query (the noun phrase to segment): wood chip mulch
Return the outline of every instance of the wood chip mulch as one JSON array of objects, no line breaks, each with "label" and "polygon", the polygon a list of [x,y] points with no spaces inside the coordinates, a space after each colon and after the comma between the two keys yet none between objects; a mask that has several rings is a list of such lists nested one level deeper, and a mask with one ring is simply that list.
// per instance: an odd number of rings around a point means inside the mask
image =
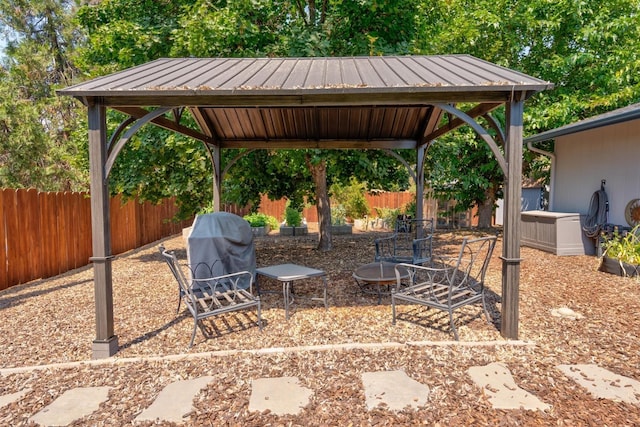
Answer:
[{"label": "wood chip mulch", "polygon": [[[179,359],[147,359],[152,356],[185,355],[224,350],[249,350],[358,343],[403,343],[452,340],[447,314],[401,306],[401,320],[392,326],[390,300],[386,296],[378,306],[376,296],[362,294],[351,275],[357,266],[373,261],[373,239],[388,233],[364,232],[334,237],[332,252],[317,251],[317,234],[301,237],[282,237],[273,233],[256,239],[257,265],[262,266],[292,262],[327,271],[329,287],[329,310],[317,302],[296,298],[289,321],[285,320],[282,294],[276,293],[263,295],[264,330],[257,329],[255,312],[230,314],[207,322],[208,339],[199,330],[193,348],[188,348],[194,321],[182,311],[176,315],[177,286],[154,244],[117,257],[113,264],[114,324],[120,347],[117,358],[148,357],[137,362],[44,369],[1,376],[0,396],[26,389],[30,391],[19,401],[0,408],[0,425],[28,425],[28,419],[71,387],[110,386],[109,404],[74,425],[128,425],[172,381],[210,375],[217,377],[199,396],[185,425],[236,425],[249,426],[280,425],[567,425],[640,425],[639,406],[595,398],[555,368],[560,364],[593,364],[640,381],[640,281],[597,272],[599,260],[591,256],[560,257],[523,246],[522,251],[519,316],[521,339],[530,345],[510,345],[500,336],[501,242],[499,238],[487,279],[493,323],[486,322],[479,307],[466,307],[456,317],[461,342],[470,345],[423,345],[286,352],[236,353]],[[93,271],[87,267],[55,278],[31,282],[0,292],[0,368],[6,368],[90,360],[95,324]],[[432,390],[426,408],[396,412],[379,409],[367,412],[360,377],[361,372],[400,369]],[[494,410],[466,372],[471,366],[502,362],[509,368],[517,384],[551,406],[550,411]],[[303,385],[315,391],[311,402],[299,415],[281,416],[247,411],[252,378],[297,375]],[[436,253],[455,250],[464,234],[484,232],[436,232]],[[296,287],[296,297],[319,292],[321,281],[313,279]],[[163,240],[164,245],[186,258],[182,235]],[[560,308],[568,308],[582,316],[571,318],[552,315]],[[277,291],[281,289],[277,283],[265,281],[263,285]],[[471,343],[493,341],[499,345],[475,345]]]}]

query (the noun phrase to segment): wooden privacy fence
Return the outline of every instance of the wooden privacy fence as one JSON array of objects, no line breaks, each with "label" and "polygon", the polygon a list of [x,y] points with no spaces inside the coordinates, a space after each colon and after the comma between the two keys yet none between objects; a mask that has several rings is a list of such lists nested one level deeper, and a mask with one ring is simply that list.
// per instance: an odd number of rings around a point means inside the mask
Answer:
[{"label": "wooden privacy fence", "polygon": [[[40,192],[34,189],[2,189],[0,193],[0,290],[35,279],[50,277],[87,265],[92,254],[92,239],[90,201],[87,193],[61,192],[54,193]],[[190,220],[177,223],[170,220],[178,210],[170,198],[157,205],[132,201],[123,204],[120,196],[111,198],[111,241],[113,254],[119,254],[176,233],[191,224]]]},{"label": "wooden privacy fence", "polygon": [[[67,192],[40,192],[34,189],[1,189],[0,194],[0,290],[36,279],[51,277],[87,265],[92,254],[92,238],[90,200],[87,193]],[[119,254],[180,232],[192,224],[192,219],[177,223],[169,220],[178,212],[173,200],[169,199],[156,206],[148,202],[129,201],[123,204],[120,195],[111,199],[110,209],[112,254]],[[381,207],[395,209],[402,208],[414,200],[415,195],[408,192],[387,192],[365,195],[373,216],[376,208]],[[259,211],[274,217],[279,221],[283,221],[286,199],[272,201],[263,195]],[[303,215],[309,222],[317,222],[317,212],[315,206],[304,208]],[[242,216],[248,213],[250,209],[224,205],[223,210]],[[426,217],[432,217],[431,212],[425,212]]]},{"label": "wooden privacy fence", "polygon": [[[376,216],[375,208],[386,208],[395,209],[402,208],[415,200],[415,194],[408,192],[384,192],[373,194],[364,194],[371,212],[370,216]],[[259,212],[275,217],[279,222],[283,221],[286,203],[286,199],[277,200],[275,201],[269,200],[267,196],[262,196]],[[316,206],[314,206],[304,208],[302,215],[309,222],[318,222]]]}]

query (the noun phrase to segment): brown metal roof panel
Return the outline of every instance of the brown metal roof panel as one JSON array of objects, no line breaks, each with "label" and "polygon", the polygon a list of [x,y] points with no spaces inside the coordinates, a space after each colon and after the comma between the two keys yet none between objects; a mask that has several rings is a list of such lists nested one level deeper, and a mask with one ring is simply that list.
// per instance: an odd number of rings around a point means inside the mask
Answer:
[{"label": "brown metal roof panel", "polygon": [[451,55],[446,58],[456,67],[464,67],[467,69],[474,70],[479,75],[483,76],[485,80],[478,83],[481,84],[504,82],[509,82],[509,84],[532,86],[552,87],[551,83],[526,74],[513,69],[506,68],[469,55]]},{"label": "brown metal roof panel", "polygon": [[297,60],[292,60],[284,58],[278,62],[276,67],[268,78],[263,84],[265,88],[282,88],[294,69],[296,64]]},{"label": "brown metal roof panel", "polygon": [[358,73],[362,80],[361,85],[365,87],[380,87],[384,85],[383,81],[370,61],[368,57],[359,57],[354,59],[354,62]]},{"label": "brown metal roof panel", "polygon": [[160,63],[160,59],[154,68],[138,72],[128,72],[128,69],[114,75],[118,79],[113,79],[108,83],[103,84],[104,88],[108,90],[128,91],[132,90],[136,91],[143,90],[153,90],[159,88],[159,83],[166,76],[177,71],[181,71],[190,61],[186,59],[181,60],[167,60]]},{"label": "brown metal roof panel", "polygon": [[356,64],[353,58],[344,58],[341,62],[341,72],[343,84],[346,86],[355,87],[362,86],[363,82],[361,77],[358,72]]},{"label": "brown metal roof panel", "polygon": [[139,75],[127,82],[122,82],[118,88],[120,90],[130,89],[137,90],[143,89],[176,88],[180,88],[187,84],[203,73],[203,69],[209,68],[211,60],[195,59],[197,60],[172,61],[159,73],[145,76]]},{"label": "brown metal roof panel", "polygon": [[435,75],[435,79],[431,82],[435,86],[471,86],[470,82],[456,73],[456,70],[452,70],[449,64],[442,61],[440,57],[429,56],[431,57],[420,57],[416,58],[416,62]]},{"label": "brown metal roof panel", "polygon": [[344,83],[342,77],[342,69],[343,61],[338,61],[330,60],[326,62],[326,69],[324,83],[324,87],[343,87]]},{"label": "brown metal roof panel", "polygon": [[311,61],[304,61],[299,59],[295,59],[293,66],[286,80],[281,87],[284,89],[298,89],[304,86],[311,64]]},{"label": "brown metal roof panel", "polygon": [[193,74],[185,77],[184,81],[180,81],[180,87],[194,90],[205,87],[211,87],[210,82],[218,76],[226,72],[237,64],[241,60],[236,58],[225,58],[221,59],[212,59],[207,63],[202,62],[202,68],[199,74]]},{"label": "brown metal roof panel", "polygon": [[62,91],[90,91],[96,89],[101,89],[110,88],[114,83],[123,80],[127,75],[148,74],[153,74],[160,63],[167,62],[167,59],[159,59],[127,69],[122,71],[99,77],[66,88]]},{"label": "brown metal roof panel", "polygon": [[390,66],[386,57],[371,57],[370,61],[372,65],[375,69],[381,79],[383,83],[382,87],[396,87],[405,86],[406,84],[403,80]]},{"label": "brown metal roof panel", "polygon": [[260,87],[272,89],[280,88],[284,79],[281,73],[279,81],[276,85],[272,78],[276,71],[283,67],[283,61],[275,58],[270,60],[261,70],[245,82],[245,87]]},{"label": "brown metal roof panel", "polygon": [[441,57],[441,61],[448,63],[453,68],[459,70],[458,74],[469,80],[473,85],[483,85],[488,83],[492,85],[512,85],[515,83],[522,83],[521,78],[517,81],[513,80],[514,74],[501,72],[501,69],[493,65],[490,69],[482,67],[478,67],[475,61],[469,61],[463,56],[452,56]]},{"label": "brown metal roof panel", "polygon": [[325,87],[326,69],[326,58],[315,58],[311,63],[305,81],[303,85],[306,88],[318,88]]},{"label": "brown metal roof panel", "polygon": [[254,78],[265,81],[271,73],[263,71],[265,67],[271,60],[263,58],[261,59],[255,59],[240,71],[236,73],[233,77],[224,83],[221,88],[230,90],[237,89],[252,89],[259,88],[262,86],[251,87],[247,82]]},{"label": "brown metal roof panel", "polygon": [[409,59],[411,58],[388,57],[386,60],[387,65],[389,66],[403,83],[404,84],[413,86],[423,84],[425,81],[424,77],[420,77],[412,68],[412,66],[415,63]]}]

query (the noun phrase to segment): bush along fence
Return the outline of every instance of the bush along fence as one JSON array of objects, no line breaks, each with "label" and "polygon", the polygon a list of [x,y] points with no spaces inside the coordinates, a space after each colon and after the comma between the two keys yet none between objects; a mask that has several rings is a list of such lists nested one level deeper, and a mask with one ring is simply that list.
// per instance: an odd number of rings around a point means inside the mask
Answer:
[{"label": "bush along fence", "polygon": [[[36,279],[51,277],[89,264],[89,259],[92,255],[92,238],[90,200],[87,193],[67,192],[42,192],[32,189],[2,189],[0,193],[0,290]],[[173,199],[168,199],[157,205],[149,203],[140,203],[134,200],[123,203],[121,196],[111,198],[111,238],[112,254],[116,255],[174,234],[180,233],[183,227],[191,225],[192,221],[175,222],[170,220],[177,211]]]}]

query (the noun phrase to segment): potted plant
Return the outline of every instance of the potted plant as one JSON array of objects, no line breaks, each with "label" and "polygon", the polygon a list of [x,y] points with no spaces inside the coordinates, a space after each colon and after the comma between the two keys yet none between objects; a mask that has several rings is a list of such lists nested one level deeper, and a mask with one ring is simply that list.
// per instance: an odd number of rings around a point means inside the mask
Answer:
[{"label": "potted plant", "polygon": [[251,213],[243,217],[249,224],[251,226],[253,235],[257,237],[258,236],[264,236],[269,234],[270,230],[277,227],[277,221],[274,217],[267,215],[263,213]]},{"label": "potted plant", "polygon": [[308,234],[308,230],[307,225],[303,223],[302,212],[298,209],[294,208],[290,203],[287,203],[285,210],[285,219],[283,223],[280,227],[280,234],[286,236],[291,236],[304,235]]},{"label": "potted plant", "polygon": [[346,224],[346,210],[343,205],[339,204],[331,208],[331,228],[332,234],[338,235],[341,234],[352,234],[352,224]]},{"label": "potted plant", "polygon": [[634,227],[631,231],[620,233],[618,231],[614,232],[612,237],[604,239],[602,244],[603,254],[600,270],[609,273],[632,277],[638,276],[640,272],[640,225]]}]

